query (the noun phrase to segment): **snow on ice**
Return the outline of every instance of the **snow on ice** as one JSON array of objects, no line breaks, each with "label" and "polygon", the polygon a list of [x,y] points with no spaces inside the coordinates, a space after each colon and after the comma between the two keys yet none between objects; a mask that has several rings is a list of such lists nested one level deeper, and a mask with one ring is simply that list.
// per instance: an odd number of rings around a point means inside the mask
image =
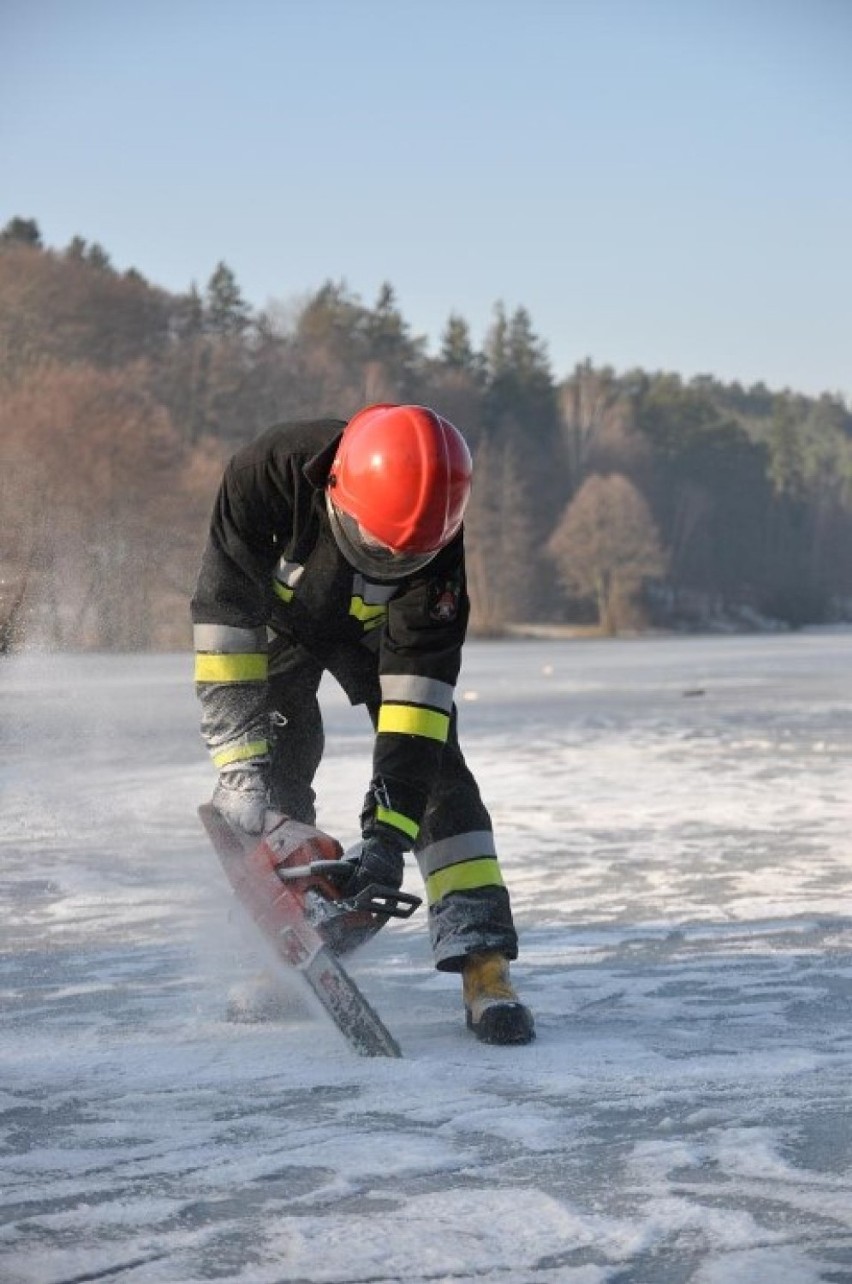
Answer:
[{"label": "snow on ice", "polygon": [[[493,813],[523,943],[514,976],[537,1015],[539,1038],[530,1048],[483,1048],[463,1028],[458,980],[432,971],[423,913],[390,926],[351,962],[351,971],[403,1046],[403,1061],[359,1060],[298,992],[282,983],[283,1019],[258,1025],[234,1021],[229,996],[250,985],[264,959],[241,923],[195,814],[211,791],[187,656],[19,656],[0,664],[0,776],[3,868],[0,955],[0,1278],[7,1284],[67,1284],[98,1279],[133,1284],[354,1284],[361,1281],[506,1281],[517,1284],[842,1284],[852,1282],[852,852],[852,634],[842,632],[747,638],[470,644],[459,689],[462,739]],[[331,684],[323,690],[329,748],[320,775],[321,825],[350,842],[370,768],[367,719]]]}]

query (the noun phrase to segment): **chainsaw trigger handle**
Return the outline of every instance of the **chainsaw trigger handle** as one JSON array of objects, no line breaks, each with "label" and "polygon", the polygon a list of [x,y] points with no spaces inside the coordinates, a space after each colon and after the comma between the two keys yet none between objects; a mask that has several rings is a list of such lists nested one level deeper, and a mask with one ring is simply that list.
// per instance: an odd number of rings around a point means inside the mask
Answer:
[{"label": "chainsaw trigger handle", "polygon": [[422,903],[422,898],[412,894],[402,892],[394,888],[376,884],[371,884],[353,897],[347,899],[346,903],[354,908],[390,918],[409,919]]}]

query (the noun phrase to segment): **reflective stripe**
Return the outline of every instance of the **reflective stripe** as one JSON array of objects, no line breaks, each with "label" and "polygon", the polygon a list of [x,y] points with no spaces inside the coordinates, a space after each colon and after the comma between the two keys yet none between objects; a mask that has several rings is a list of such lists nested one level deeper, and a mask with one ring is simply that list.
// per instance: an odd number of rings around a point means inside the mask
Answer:
[{"label": "reflective stripe", "polygon": [[263,740],[251,742],[228,746],[211,754],[213,764],[218,770],[237,762],[242,762],[254,758],[263,756],[268,753],[268,742]]},{"label": "reflective stripe", "polygon": [[377,731],[420,736],[444,742],[448,739],[450,721],[449,716],[432,710],[408,705],[383,704],[380,709],[378,718]]},{"label": "reflective stripe", "polygon": [[281,583],[293,588],[297,585],[303,574],[305,569],[303,564],[288,561],[283,558],[281,558],[275,570],[275,578]]},{"label": "reflective stripe", "polygon": [[201,652],[242,653],[258,652],[266,650],[267,634],[266,628],[240,628],[232,626],[215,624],[196,624],[193,628],[194,650]]},{"label": "reflective stripe", "polygon": [[504,886],[503,880],[497,859],[483,858],[452,865],[438,871],[426,879],[427,900],[432,904],[453,892],[468,891],[491,886]]},{"label": "reflective stripe", "polygon": [[447,712],[451,712],[454,696],[454,687],[447,683],[425,677],[409,675],[386,674],[381,676],[380,681],[383,699],[390,702],[404,702],[421,705],[427,705]]},{"label": "reflective stripe", "polygon": [[497,854],[493,832],[489,830],[465,832],[433,843],[418,851],[417,858],[424,879],[440,870],[465,861],[487,858],[496,859]]},{"label": "reflective stripe", "polygon": [[359,598],[353,597],[350,603],[349,614],[361,622],[368,630],[377,627],[385,618],[387,614],[387,605],[367,605]]},{"label": "reflective stripe", "polygon": [[304,565],[288,561],[282,557],[274,571],[273,580],[273,589],[275,593],[282,601],[289,602],[292,598],[296,587],[304,572]]},{"label": "reflective stripe", "polygon": [[234,683],[266,680],[268,672],[268,656],[264,653],[238,654],[212,654],[198,653],[195,662],[195,681],[201,683]]},{"label": "reflective stripe", "polygon": [[358,598],[364,603],[370,606],[385,605],[399,592],[399,586],[394,584],[379,583],[367,580],[361,573],[356,573],[353,577],[353,587],[352,592],[353,598]]},{"label": "reflective stripe", "polygon": [[419,832],[419,825],[415,822],[402,814],[379,805],[376,809],[375,819],[400,830],[412,839],[416,839]]},{"label": "reflective stripe", "polygon": [[353,589],[348,613],[363,625],[366,633],[383,623],[387,615],[387,604],[398,591],[398,585],[379,584],[369,581],[360,572],[353,575]]}]

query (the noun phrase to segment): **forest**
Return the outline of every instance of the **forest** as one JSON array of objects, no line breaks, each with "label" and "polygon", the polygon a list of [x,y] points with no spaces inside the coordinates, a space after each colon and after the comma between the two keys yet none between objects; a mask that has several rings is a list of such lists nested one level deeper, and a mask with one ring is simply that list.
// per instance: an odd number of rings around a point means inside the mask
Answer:
[{"label": "forest", "polygon": [[497,303],[480,348],[463,316],[450,310],[436,354],[408,323],[388,282],[368,305],[342,281],[327,281],[310,296],[256,310],[246,303],[233,270],[220,261],[205,284],[178,295],[159,288],[137,270],[118,271],[105,248],[78,235],[64,248],[45,247],[37,221],[16,216],[0,234],[0,652],[26,648],[125,650],[179,649],[190,645],[188,608],[212,502],[224,463],[235,450],[277,421],[330,415],[345,418],[373,401],[404,401],[430,405],[461,428],[473,453],[476,480],[466,523],[472,631],[483,637],[556,626],[609,634],[637,631],[782,628],[852,619],[852,410],[843,396],[827,392],[819,397],[667,372],[617,371],[588,359],[557,375],[528,310]]}]

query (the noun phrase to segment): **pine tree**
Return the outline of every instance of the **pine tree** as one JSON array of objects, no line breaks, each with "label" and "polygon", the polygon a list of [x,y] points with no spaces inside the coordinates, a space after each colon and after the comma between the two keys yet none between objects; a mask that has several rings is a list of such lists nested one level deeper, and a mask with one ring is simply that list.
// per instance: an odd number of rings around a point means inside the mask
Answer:
[{"label": "pine tree", "polygon": [[409,327],[398,306],[394,288],[386,281],[381,287],[374,309],[367,314],[365,332],[368,364],[377,363],[380,369],[372,371],[371,380],[381,386],[377,396],[406,397],[411,394],[425,346],[425,339],[412,337]]},{"label": "pine tree", "polygon": [[37,222],[33,219],[26,219],[16,215],[7,224],[0,234],[0,245],[9,244],[21,244],[28,245],[34,248],[42,248],[42,238]]},{"label": "pine tree", "polygon": [[81,235],[75,235],[64,250],[64,257],[69,260],[79,262],[85,261],[87,246],[87,241]]},{"label": "pine tree", "polygon": [[92,267],[100,271],[111,272],[114,270],[108,253],[99,243],[93,242],[88,248],[85,254],[85,260]]},{"label": "pine tree", "polygon": [[471,342],[470,330],[467,321],[456,313],[450,313],[441,341],[440,361],[451,369],[470,372],[474,372],[479,364]]},{"label": "pine tree", "polygon": [[224,262],[220,261],[207,283],[205,295],[205,307],[207,328],[211,333],[226,337],[240,337],[250,325],[250,308],[243,297],[233,272]]}]

